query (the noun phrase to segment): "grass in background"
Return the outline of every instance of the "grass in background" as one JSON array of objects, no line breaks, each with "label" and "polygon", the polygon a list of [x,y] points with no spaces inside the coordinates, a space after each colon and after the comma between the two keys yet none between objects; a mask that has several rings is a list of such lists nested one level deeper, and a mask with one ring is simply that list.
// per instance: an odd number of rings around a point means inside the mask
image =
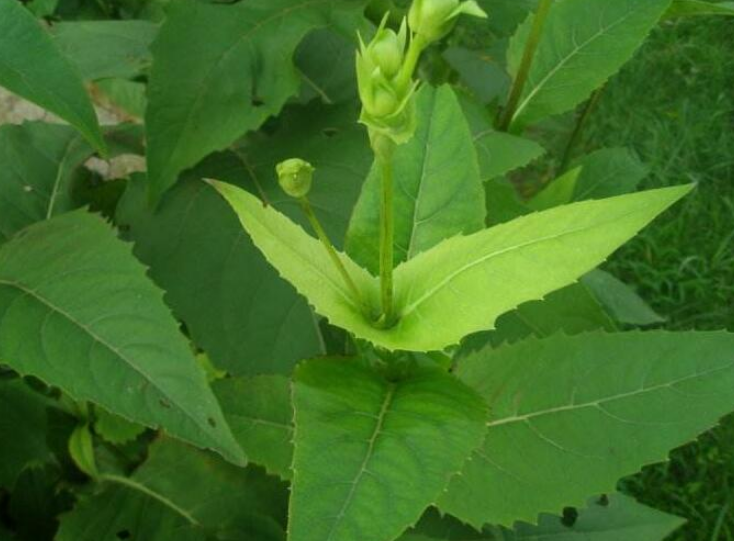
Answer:
[{"label": "grass in background", "polygon": [[[734,330],[734,19],[698,18],[663,24],[631,63],[608,85],[586,130],[585,139],[588,149],[605,146],[627,146],[633,148],[652,170],[643,187],[652,188],[696,181],[698,189],[620,251],[607,267],[630,284],[635,284],[642,295],[662,314],[668,317],[668,329]],[[624,488],[646,504],[688,518],[689,524],[672,537],[670,541],[734,541],[734,416],[696,442],[674,452],[669,463],[646,468],[642,473],[625,481]]]}]

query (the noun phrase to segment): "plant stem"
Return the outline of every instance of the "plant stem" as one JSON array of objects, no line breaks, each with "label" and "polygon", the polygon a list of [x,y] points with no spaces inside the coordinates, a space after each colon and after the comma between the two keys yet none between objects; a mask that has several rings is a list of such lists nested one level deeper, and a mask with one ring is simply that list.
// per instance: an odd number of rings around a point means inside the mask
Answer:
[{"label": "plant stem", "polygon": [[541,0],[538,9],[533,19],[533,24],[524,49],[523,54],[519,68],[513,83],[507,103],[500,116],[497,123],[497,129],[501,131],[508,131],[514,118],[532,66],[536,51],[542,37],[543,29],[552,5],[553,0]]},{"label": "plant stem", "polygon": [[580,115],[577,120],[574,130],[571,135],[565,149],[561,164],[559,168],[559,173],[563,173],[567,170],[576,147],[580,139],[585,124],[599,100],[603,91],[604,87],[595,90],[585,105]]},{"label": "plant stem", "polygon": [[304,195],[299,201],[303,210],[318,238],[326,249],[328,254],[344,281],[358,305],[364,310],[365,307],[359,290],[349,274],[337,252],[319,221],[312,208],[308,199]]},{"label": "plant stem", "polygon": [[382,174],[382,186],[380,236],[380,276],[382,311],[381,322],[388,327],[393,319],[393,275],[394,253],[394,217],[393,194],[393,166],[391,157],[377,157],[380,165]]}]

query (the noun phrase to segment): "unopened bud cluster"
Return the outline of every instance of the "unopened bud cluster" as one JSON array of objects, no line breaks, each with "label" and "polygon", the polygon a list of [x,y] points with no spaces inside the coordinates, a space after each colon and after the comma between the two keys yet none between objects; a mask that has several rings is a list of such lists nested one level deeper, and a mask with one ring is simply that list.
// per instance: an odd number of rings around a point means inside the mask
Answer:
[{"label": "unopened bud cluster", "polygon": [[458,16],[462,13],[481,17],[487,17],[474,0],[463,1],[455,0],[414,0],[407,18],[403,20],[398,33],[386,27],[387,15],[383,20],[371,41],[365,44],[360,35],[360,49],[357,55],[357,72],[359,91],[363,107],[360,121],[368,127],[373,148],[378,155],[393,145],[405,143],[413,136],[415,129],[415,116],[413,98],[417,83],[412,80],[421,53],[431,43],[444,37],[453,27]]}]

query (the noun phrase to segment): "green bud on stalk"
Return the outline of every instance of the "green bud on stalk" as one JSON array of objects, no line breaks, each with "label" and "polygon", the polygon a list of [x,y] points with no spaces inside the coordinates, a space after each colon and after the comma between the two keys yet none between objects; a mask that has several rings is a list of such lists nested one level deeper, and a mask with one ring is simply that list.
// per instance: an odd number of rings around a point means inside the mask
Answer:
[{"label": "green bud on stalk", "polygon": [[459,15],[464,14],[484,18],[488,16],[474,0],[461,1],[457,0],[414,0],[409,11],[408,18],[411,30],[428,43],[436,41],[447,35],[453,28]]},{"label": "green bud on stalk", "polygon": [[296,158],[292,158],[277,164],[276,169],[279,183],[284,192],[288,195],[295,198],[304,198],[309,192],[312,185],[313,173],[315,169],[311,164],[301,159]]},{"label": "green bud on stalk", "polygon": [[360,36],[360,46],[356,62],[359,92],[363,107],[360,121],[369,128],[371,140],[378,138],[387,138],[395,144],[407,142],[413,135],[415,128],[415,116],[412,99],[416,86],[412,81],[412,68],[406,61],[406,47],[408,39],[407,22],[404,20],[398,33],[385,27],[388,19],[386,15],[373,38],[367,45]]}]

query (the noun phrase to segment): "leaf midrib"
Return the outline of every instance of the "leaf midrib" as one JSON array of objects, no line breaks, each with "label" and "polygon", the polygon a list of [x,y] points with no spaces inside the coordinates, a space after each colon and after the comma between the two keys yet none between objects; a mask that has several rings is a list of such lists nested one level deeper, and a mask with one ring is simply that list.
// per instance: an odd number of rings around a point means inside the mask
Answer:
[{"label": "leaf midrib", "polygon": [[350,490],[333,522],[325,541],[332,541],[334,533],[340,524],[353,500],[356,493],[357,487],[367,469],[368,464],[373,456],[377,440],[380,434],[383,430],[385,419],[388,411],[393,402],[397,389],[397,385],[393,383],[388,383],[381,407],[376,420],[375,427],[368,443],[367,451],[364,459],[356,475],[351,484]]},{"label": "leaf midrib", "polygon": [[[613,223],[616,223],[629,217],[637,214],[641,211],[636,210],[619,215],[616,219],[599,222],[591,226],[568,230],[558,234],[537,238],[527,242],[502,249],[483,256],[469,263],[454,271],[434,286],[427,291],[415,301],[408,305],[400,314],[401,318],[406,318],[422,304],[450,283],[458,276],[491,259],[526,247],[580,233],[587,232],[600,228],[604,228]],[[402,271],[407,267],[403,264]],[[483,232],[491,231],[493,229],[488,229]]]},{"label": "leaf midrib", "polygon": [[29,296],[55,313],[57,313],[76,326],[89,336],[96,342],[103,346],[117,357],[123,360],[131,369],[137,373],[150,385],[154,388],[182,413],[201,429],[204,434],[208,434],[207,428],[202,424],[175,400],[138,366],[116,348],[94,332],[86,325],[75,318],[67,312],[41,296],[36,292],[19,283],[13,282],[6,280],[0,279],[0,286],[4,286],[16,289],[24,294]]},{"label": "leaf midrib", "polygon": [[519,422],[525,422],[533,418],[546,415],[591,407],[597,407],[603,404],[669,388],[672,388],[678,384],[708,376],[712,374],[732,369],[734,366],[734,361],[726,365],[707,370],[691,375],[648,387],[642,387],[636,390],[600,398],[599,399],[576,404],[569,404],[543,410],[539,410],[523,415],[517,415],[487,422],[488,428]]},{"label": "leaf midrib", "polygon": [[528,94],[522,101],[517,108],[513,119],[517,119],[537,94],[560,70],[564,68],[567,63],[585,48],[598,39],[607,34],[610,30],[623,23],[642,8],[645,8],[645,2],[639,2],[636,9],[630,10],[625,16],[606,27],[601,28],[593,35],[580,45],[575,45],[574,49],[565,57],[561,58],[556,66],[548,72]]}]

